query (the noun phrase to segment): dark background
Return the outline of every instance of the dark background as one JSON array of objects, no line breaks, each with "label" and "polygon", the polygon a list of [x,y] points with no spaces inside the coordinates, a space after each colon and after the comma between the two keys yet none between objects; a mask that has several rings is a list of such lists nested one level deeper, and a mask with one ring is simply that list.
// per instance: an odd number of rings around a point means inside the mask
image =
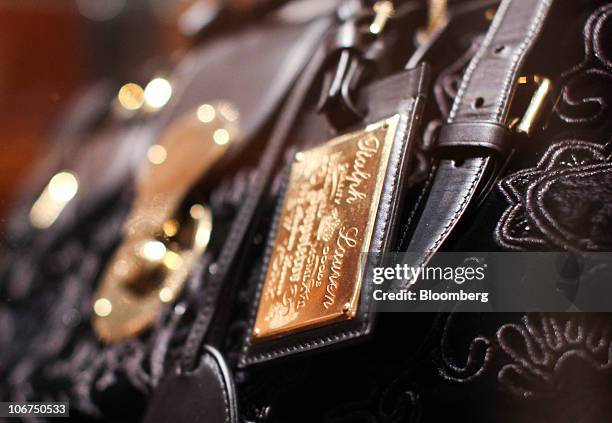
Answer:
[{"label": "dark background", "polygon": [[[24,179],[32,168],[46,153],[53,124],[72,98],[89,84],[101,78],[110,79],[119,86],[140,76],[145,68],[154,68],[186,48],[187,40],[178,29],[177,21],[183,12],[197,1],[189,0],[0,0],[0,220],[4,218]],[[200,0],[200,3],[212,3],[213,0]]]}]

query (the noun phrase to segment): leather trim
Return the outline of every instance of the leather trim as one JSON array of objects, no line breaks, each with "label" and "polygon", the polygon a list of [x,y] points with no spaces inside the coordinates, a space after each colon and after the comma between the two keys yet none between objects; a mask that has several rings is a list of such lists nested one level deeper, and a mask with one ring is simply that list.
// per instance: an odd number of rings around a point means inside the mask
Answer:
[{"label": "leather trim", "polygon": [[[192,368],[197,359],[199,349],[208,333],[213,317],[222,318],[215,315],[216,307],[224,293],[233,293],[233,285],[239,281],[237,277],[232,278],[236,263],[240,260],[244,251],[243,246],[254,226],[253,222],[259,217],[261,200],[265,194],[275,170],[286,139],[303,104],[307,93],[320,70],[325,58],[324,50],[319,47],[313,53],[309,61],[302,72],[286,102],[272,134],[271,138],[262,156],[263,158],[253,181],[252,189],[239,210],[221,250],[218,261],[209,267],[203,294],[204,302],[193,324],[182,352],[181,362],[184,369]],[[321,26],[328,29],[331,24],[331,19],[322,19]],[[224,314],[229,310],[223,310]]]},{"label": "leather trim", "polygon": [[[481,46],[467,68],[448,120],[448,124],[467,123],[505,125],[520,70],[542,30],[553,0],[502,0],[492,24]],[[493,184],[500,168],[500,160],[495,160],[495,156],[489,156],[468,159],[459,164],[449,160],[441,160],[433,180],[432,186],[420,220],[415,229],[407,251],[421,253],[414,265],[418,267],[426,264],[447,239],[466,212]]]},{"label": "leather trim", "polygon": [[231,373],[221,354],[211,346],[205,346],[200,360],[197,367],[191,371],[182,371],[178,368],[168,374],[157,388],[143,421],[147,423],[190,423],[198,421],[204,421],[212,423],[238,423],[238,410],[236,392]]},{"label": "leather trim", "polygon": [[[382,252],[389,248],[399,234],[394,233],[395,223],[402,202],[403,186],[412,155],[412,147],[425,100],[424,93],[428,84],[428,68],[424,64],[418,68],[400,73],[373,84],[365,89],[363,98],[370,100],[368,110],[372,110],[365,123],[375,122],[399,112],[400,120],[391,152],[370,248],[371,252]],[[248,324],[249,330],[245,338],[239,365],[241,367],[326,347],[330,347],[349,340],[357,341],[370,334],[374,320],[374,314],[368,312],[371,295],[370,289],[375,286],[366,279],[362,283],[362,290],[357,314],[353,319],[331,325],[297,333],[281,338],[253,345],[250,341],[268,262],[271,254],[274,237],[280,214],[282,201],[279,199],[273,226],[270,235],[255,297],[252,306]],[[367,262],[366,266],[373,265]]]},{"label": "leather trim", "polygon": [[445,125],[441,128],[435,149],[435,155],[440,158],[452,159],[452,160],[492,155],[497,155],[503,158],[510,154],[512,147],[512,137],[508,128],[502,125],[486,122],[459,122]]}]

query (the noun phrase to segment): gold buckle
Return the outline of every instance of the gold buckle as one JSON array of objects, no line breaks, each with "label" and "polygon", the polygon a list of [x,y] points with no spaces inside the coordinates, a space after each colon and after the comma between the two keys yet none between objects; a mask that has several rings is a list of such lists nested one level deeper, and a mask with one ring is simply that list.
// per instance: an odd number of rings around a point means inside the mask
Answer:
[{"label": "gold buckle", "polygon": [[237,112],[230,104],[221,103],[205,104],[179,118],[148,151],[147,160],[137,181],[136,197],[123,229],[124,239],[107,266],[95,295],[93,306],[93,324],[98,337],[107,342],[113,342],[133,336],[150,326],[157,318],[166,305],[174,301],[180,293],[190,272],[206,249],[212,232],[212,212],[200,203],[190,203],[185,207],[185,198],[192,189],[224,155],[230,144],[238,138]]},{"label": "gold buckle", "polygon": [[527,136],[531,136],[537,125],[541,121],[545,114],[546,110],[552,108],[552,103],[553,85],[550,79],[539,75],[535,75],[530,77],[524,76],[519,77],[518,82],[519,85],[534,85],[535,89],[528,106],[522,118],[514,120],[511,126],[516,132]]}]

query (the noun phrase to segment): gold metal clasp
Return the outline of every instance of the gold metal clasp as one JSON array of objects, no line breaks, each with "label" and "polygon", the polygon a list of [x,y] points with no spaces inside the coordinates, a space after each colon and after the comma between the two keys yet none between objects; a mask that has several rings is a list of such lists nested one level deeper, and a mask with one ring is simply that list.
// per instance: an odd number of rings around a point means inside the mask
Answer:
[{"label": "gold metal clasp", "polygon": [[520,120],[516,119],[512,126],[516,132],[527,136],[531,136],[535,128],[545,115],[546,111],[552,107],[552,103],[553,85],[550,79],[539,75],[529,77],[525,76],[519,77],[518,84],[523,85],[531,84],[535,86],[535,90],[532,96],[528,106],[523,116]]},{"label": "gold metal clasp", "polygon": [[119,341],[137,334],[151,325],[168,303],[173,302],[180,294],[187,278],[199,258],[207,248],[213,229],[213,217],[209,208],[197,201],[185,201],[194,186],[222,159],[231,144],[239,137],[237,112],[229,103],[203,104],[177,120],[147,152],[147,159],[137,180],[136,195],[132,208],[123,228],[123,241],[106,267],[93,301],[93,324],[98,337],[107,342]]}]

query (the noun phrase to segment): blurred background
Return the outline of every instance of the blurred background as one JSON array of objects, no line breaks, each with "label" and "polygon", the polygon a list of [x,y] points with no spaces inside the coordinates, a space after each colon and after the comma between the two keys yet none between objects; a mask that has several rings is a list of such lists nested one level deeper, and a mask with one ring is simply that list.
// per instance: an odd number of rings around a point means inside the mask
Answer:
[{"label": "blurred background", "polygon": [[74,99],[91,83],[103,79],[118,87],[130,81],[138,81],[159,69],[169,68],[173,57],[179,57],[189,44],[189,33],[194,27],[210,18],[218,6],[211,0],[0,0],[0,219],[5,220],[8,208],[18,192],[20,184],[32,168],[48,150],[50,137],[55,121]]}]

